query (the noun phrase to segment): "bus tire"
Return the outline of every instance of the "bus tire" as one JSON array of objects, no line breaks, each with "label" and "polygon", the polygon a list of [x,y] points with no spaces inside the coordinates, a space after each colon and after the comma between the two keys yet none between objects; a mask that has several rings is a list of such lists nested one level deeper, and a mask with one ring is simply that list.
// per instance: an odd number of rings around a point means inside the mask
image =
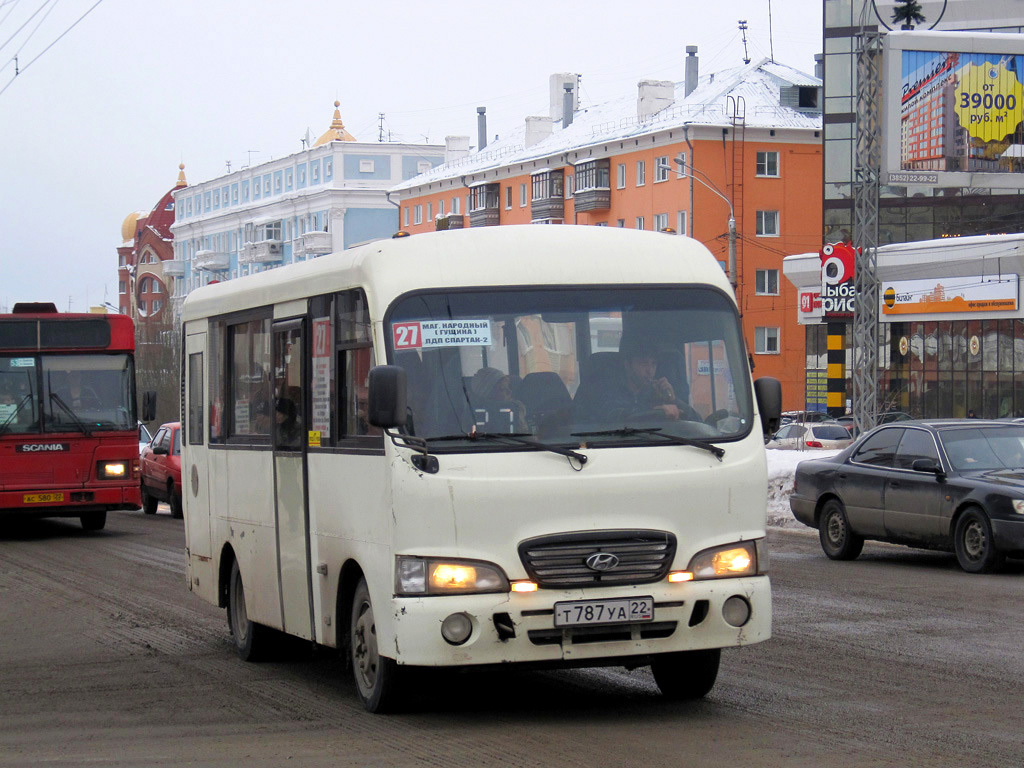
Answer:
[{"label": "bus tire", "polygon": [[681,701],[697,700],[709,693],[715,684],[719,668],[721,649],[705,649],[670,653],[657,655],[652,659],[651,668],[655,680],[664,697],[672,700]]},{"label": "bus tire", "polygon": [[245,603],[244,587],[237,560],[232,562],[229,585],[227,609],[229,628],[233,638],[236,651],[242,660],[250,662],[262,661],[269,654],[272,630],[248,619]]},{"label": "bus tire", "polygon": [[87,531],[96,531],[101,530],[105,527],[106,517],[106,511],[101,511],[82,514],[80,518],[82,528]]},{"label": "bus tire", "polygon": [[150,515],[155,514],[157,510],[158,500],[150,495],[146,488],[142,486],[141,493],[142,508],[145,514]]},{"label": "bus tire", "polygon": [[350,655],[357,694],[366,709],[374,713],[385,713],[395,711],[400,694],[399,676],[400,672],[395,660],[379,655],[373,609],[365,579],[361,578],[353,594],[350,616],[349,639]]},{"label": "bus tire", "polygon": [[175,493],[173,483],[172,481],[168,483],[168,497],[170,510],[172,518],[180,519],[183,517],[182,498],[180,494]]}]

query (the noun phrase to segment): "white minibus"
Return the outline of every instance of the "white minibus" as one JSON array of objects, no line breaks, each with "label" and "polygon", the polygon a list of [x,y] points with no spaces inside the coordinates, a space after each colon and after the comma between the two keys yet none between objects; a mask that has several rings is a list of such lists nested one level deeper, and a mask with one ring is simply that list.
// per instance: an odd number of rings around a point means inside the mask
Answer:
[{"label": "white minibus", "polygon": [[[734,296],[720,266],[704,246],[686,237],[620,229],[562,225],[477,228],[399,237],[198,289],[183,302],[183,482],[189,588],[226,610],[237,653],[246,661],[261,658],[281,632],[342,651],[351,662],[358,694],[369,711],[387,711],[405,704],[410,667],[649,665],[664,696],[701,698],[716,682],[721,649],[760,643],[771,635],[771,603],[765,537],[767,487],[764,436],[778,425],[781,401],[776,379],[753,381]],[[598,328],[607,341],[595,349]]]}]

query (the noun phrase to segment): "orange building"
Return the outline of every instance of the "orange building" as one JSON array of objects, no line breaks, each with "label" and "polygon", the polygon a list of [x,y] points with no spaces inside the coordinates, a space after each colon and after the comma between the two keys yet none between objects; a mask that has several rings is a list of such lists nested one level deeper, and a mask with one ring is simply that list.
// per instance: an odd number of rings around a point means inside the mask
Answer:
[{"label": "orange building", "polygon": [[820,79],[767,60],[699,78],[696,49],[690,46],[684,82],[640,80],[637,95],[579,108],[576,75],[551,76],[551,114],[527,119],[519,131],[471,153],[468,137],[448,137],[446,163],[391,189],[391,200],[401,200],[401,228],[412,234],[436,229],[530,223],[629,227],[689,235],[706,244],[728,272],[730,209],[735,215],[735,283],[745,337],[758,376],[774,376],[782,382],[785,409],[804,408],[805,333],[796,320],[797,292],[790,282],[781,280],[783,256],[821,247],[822,127]]}]

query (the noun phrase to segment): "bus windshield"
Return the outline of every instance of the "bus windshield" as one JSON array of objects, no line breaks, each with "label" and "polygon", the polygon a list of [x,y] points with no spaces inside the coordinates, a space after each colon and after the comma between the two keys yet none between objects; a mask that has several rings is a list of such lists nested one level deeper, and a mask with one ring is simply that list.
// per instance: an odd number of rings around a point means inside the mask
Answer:
[{"label": "bus windshield", "polygon": [[78,431],[86,432],[135,429],[136,421],[132,382],[134,374],[131,357],[126,354],[97,354],[0,356],[0,434],[48,433]]},{"label": "bus windshield", "polygon": [[672,436],[717,441],[743,438],[751,430],[753,411],[747,360],[734,305],[723,293],[707,287],[634,287],[503,289],[419,293],[399,298],[388,317],[389,360],[407,371],[409,413],[404,432],[430,440],[445,437],[431,448],[467,450],[516,446],[515,441],[479,441],[479,435],[523,434],[554,443],[602,445]]}]

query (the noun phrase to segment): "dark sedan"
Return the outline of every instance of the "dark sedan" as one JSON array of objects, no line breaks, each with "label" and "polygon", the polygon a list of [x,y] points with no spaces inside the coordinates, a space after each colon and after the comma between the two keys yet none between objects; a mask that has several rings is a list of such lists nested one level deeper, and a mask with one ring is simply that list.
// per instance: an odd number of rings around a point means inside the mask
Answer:
[{"label": "dark sedan", "polygon": [[833,457],[803,461],[797,467],[790,506],[797,520],[817,529],[825,555],[835,560],[850,560],[859,556],[866,538],[931,549],[954,550],[961,568],[973,574],[996,570],[1007,555],[1024,556],[1024,423],[964,420],[899,421],[876,428]]}]

